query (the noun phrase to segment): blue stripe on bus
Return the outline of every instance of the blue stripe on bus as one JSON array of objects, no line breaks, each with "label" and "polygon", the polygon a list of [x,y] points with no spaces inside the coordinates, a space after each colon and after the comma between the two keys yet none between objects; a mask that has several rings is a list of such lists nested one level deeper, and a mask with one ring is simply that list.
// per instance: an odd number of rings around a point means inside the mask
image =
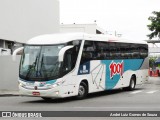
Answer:
[{"label": "blue stripe on bus", "polygon": [[[116,85],[120,79],[121,75],[121,73],[120,73],[113,74],[113,72],[115,73],[115,67],[114,70],[111,71],[110,66],[112,63],[116,66],[116,65],[121,64],[123,64],[123,70],[122,68],[123,72],[122,70],[123,73],[122,74],[127,71],[130,70],[135,71],[139,69],[140,69],[141,66],[143,62],[143,59],[129,59],[125,60],[102,60],[101,63],[104,64],[105,64],[106,68],[106,72],[105,79],[106,77],[105,85],[105,89],[113,89]],[[118,70],[118,72],[121,72],[121,70]],[[120,66],[121,65],[117,66],[120,67]]]},{"label": "blue stripe on bus", "polygon": [[48,84],[53,84],[57,81],[55,80],[48,80],[50,81],[45,81],[47,85]]}]

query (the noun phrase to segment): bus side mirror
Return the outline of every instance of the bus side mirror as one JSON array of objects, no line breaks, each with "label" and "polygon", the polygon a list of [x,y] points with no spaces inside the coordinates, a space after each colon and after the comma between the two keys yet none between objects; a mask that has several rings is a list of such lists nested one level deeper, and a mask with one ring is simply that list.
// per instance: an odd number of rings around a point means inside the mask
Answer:
[{"label": "bus side mirror", "polygon": [[69,49],[75,47],[73,46],[68,46],[64,47],[60,50],[59,55],[58,61],[61,62],[63,61],[64,57],[64,53]]},{"label": "bus side mirror", "polygon": [[16,57],[17,53],[23,50],[24,48],[25,47],[21,47],[15,50],[14,51],[12,55],[12,60],[15,61],[16,61]]}]

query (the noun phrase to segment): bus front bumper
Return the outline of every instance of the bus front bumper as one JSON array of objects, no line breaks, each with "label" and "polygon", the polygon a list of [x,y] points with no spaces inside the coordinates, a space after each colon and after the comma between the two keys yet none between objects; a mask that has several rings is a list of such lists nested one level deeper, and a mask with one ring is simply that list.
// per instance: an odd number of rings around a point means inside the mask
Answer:
[{"label": "bus front bumper", "polygon": [[62,96],[60,92],[59,87],[49,89],[45,90],[37,90],[27,89],[21,86],[19,86],[19,91],[20,95],[25,96],[40,97],[45,97],[58,98],[62,98],[65,96]]}]

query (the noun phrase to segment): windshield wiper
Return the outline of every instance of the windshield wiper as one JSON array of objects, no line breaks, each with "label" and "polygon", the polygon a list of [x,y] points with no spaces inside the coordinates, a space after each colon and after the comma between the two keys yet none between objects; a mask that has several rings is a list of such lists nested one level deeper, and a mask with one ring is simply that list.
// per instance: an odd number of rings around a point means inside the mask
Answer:
[{"label": "windshield wiper", "polygon": [[[58,61],[54,63],[55,64],[52,64],[56,66],[52,68],[50,72],[50,76],[53,74],[51,73],[55,73],[58,68],[59,70],[59,62]],[[55,74],[55,76],[56,76],[56,75]]]},{"label": "windshield wiper", "polygon": [[39,70],[41,73],[42,76],[42,67],[43,67],[45,79],[47,79],[47,75],[46,71],[47,71],[44,65],[43,58],[44,60],[44,55],[42,55],[41,66],[40,70]]},{"label": "windshield wiper", "polygon": [[31,74],[31,70],[34,66],[34,70],[35,69],[38,59],[38,54],[36,57],[35,63],[34,61],[32,65],[30,65],[30,66],[27,73],[26,78],[27,79]]}]

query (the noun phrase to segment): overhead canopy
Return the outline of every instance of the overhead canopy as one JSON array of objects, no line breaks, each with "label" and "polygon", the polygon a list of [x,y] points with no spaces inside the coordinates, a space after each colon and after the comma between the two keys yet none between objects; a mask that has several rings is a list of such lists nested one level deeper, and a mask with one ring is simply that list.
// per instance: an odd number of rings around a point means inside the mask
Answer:
[{"label": "overhead canopy", "polygon": [[156,64],[160,64],[160,56],[155,62]]},{"label": "overhead canopy", "polygon": [[160,43],[160,40],[144,40],[148,43],[151,43],[155,44],[156,43]]}]

